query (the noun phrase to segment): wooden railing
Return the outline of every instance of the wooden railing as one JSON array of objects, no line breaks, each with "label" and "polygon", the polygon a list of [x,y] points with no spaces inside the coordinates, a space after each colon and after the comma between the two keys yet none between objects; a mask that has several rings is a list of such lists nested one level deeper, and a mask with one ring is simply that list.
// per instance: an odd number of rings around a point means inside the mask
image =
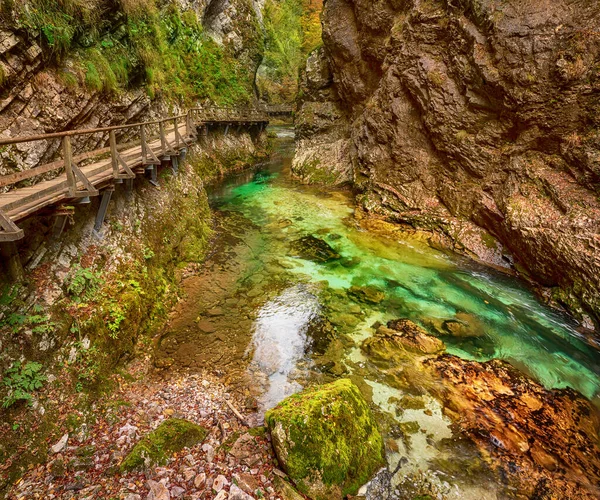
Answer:
[{"label": "wooden railing", "polygon": [[[0,196],[0,241],[14,241],[23,237],[23,231],[17,227],[16,222],[48,205],[54,204],[64,199],[99,195],[99,187],[109,182],[133,179],[148,166],[160,164],[163,158],[177,155],[195,140],[198,128],[215,124],[268,124],[268,116],[265,111],[251,108],[205,107],[195,107],[184,114],[151,121],[90,129],[82,129],[30,136],[0,139],[0,147],[41,141],[62,140],[62,159],[33,168],[0,177],[0,188],[12,186],[26,180],[38,178],[28,187],[16,187]],[[108,134],[106,147],[74,155],[72,139],[96,134]],[[139,137],[137,141],[117,144],[117,135],[132,135]],[[97,161],[80,168],[81,162],[98,158],[107,154],[109,159]]]}]

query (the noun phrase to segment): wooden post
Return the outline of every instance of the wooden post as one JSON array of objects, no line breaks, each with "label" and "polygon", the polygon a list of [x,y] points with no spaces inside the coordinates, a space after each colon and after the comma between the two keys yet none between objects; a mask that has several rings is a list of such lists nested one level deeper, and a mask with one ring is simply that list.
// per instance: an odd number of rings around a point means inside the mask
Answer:
[{"label": "wooden post", "polygon": [[173,121],[174,123],[175,133],[176,145],[176,149],[179,150],[180,145],[179,136],[178,123],[178,119],[176,118],[175,117]]},{"label": "wooden post", "polygon": [[119,170],[118,154],[117,150],[115,130],[111,130],[109,134],[109,138],[111,153],[111,159],[113,171],[113,176],[116,180],[118,178],[120,173]]},{"label": "wooden post", "polygon": [[94,230],[99,233],[102,228],[108,208],[114,189],[112,186],[103,191],[100,205],[95,221]]},{"label": "wooden post", "polygon": [[188,112],[186,116],[186,136],[188,137],[192,136],[192,127],[191,123],[190,112]]},{"label": "wooden post", "polygon": [[167,155],[167,148],[165,132],[164,127],[164,123],[161,121],[159,125],[160,132],[161,146],[162,151],[163,155]]},{"label": "wooden post", "polygon": [[74,196],[77,191],[76,181],[75,176],[73,171],[73,167],[72,146],[70,136],[63,137],[63,150],[65,169],[66,174],[68,183],[69,191],[70,196]]},{"label": "wooden post", "polygon": [[18,250],[16,244],[13,242],[7,242],[0,244],[0,255],[10,279],[15,282],[24,280],[24,273]]},{"label": "wooden post", "polygon": [[146,139],[145,126],[141,124],[140,129],[141,143],[142,163],[145,164],[147,160],[147,152]]}]

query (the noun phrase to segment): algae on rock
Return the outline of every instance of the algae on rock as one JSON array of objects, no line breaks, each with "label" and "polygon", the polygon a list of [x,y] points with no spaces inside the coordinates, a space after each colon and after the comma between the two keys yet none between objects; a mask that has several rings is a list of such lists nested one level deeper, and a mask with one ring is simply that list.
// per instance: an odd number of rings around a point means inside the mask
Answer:
[{"label": "algae on rock", "polygon": [[124,460],[120,467],[122,472],[130,471],[136,469],[152,464],[157,465],[164,465],[173,454],[187,447],[190,447],[203,441],[208,433],[208,431],[202,427],[186,420],[173,418],[165,421],[138,442]]},{"label": "algae on rock", "polygon": [[316,500],[341,500],[346,494],[355,494],[385,462],[383,441],[372,413],[357,387],[348,379],[341,379],[327,385],[314,387],[289,397],[267,413],[265,419],[271,433],[276,454],[282,466],[301,492]]}]

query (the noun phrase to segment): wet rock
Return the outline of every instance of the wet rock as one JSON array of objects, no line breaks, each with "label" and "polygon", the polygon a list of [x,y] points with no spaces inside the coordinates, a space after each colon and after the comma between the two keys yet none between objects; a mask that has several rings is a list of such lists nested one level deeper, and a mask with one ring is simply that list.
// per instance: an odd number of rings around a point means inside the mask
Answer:
[{"label": "wet rock", "polygon": [[165,464],[172,454],[181,450],[186,447],[192,446],[202,441],[207,436],[207,431],[203,428],[189,421],[180,419],[173,418],[165,421],[140,441],[135,446],[123,461],[121,465],[121,471],[129,471],[153,464]]},{"label": "wet rock", "polygon": [[308,346],[308,351],[319,354],[323,354],[327,349],[332,341],[335,337],[335,329],[329,320],[324,317],[320,316],[312,319],[309,323],[307,329],[307,338],[309,339]]},{"label": "wet rock", "polygon": [[435,354],[441,352],[445,349],[444,343],[437,338],[429,334],[423,329],[409,320],[395,320],[388,323],[388,327],[379,327],[374,335],[363,342],[362,347],[363,351],[369,356],[376,359],[386,361],[391,361],[395,358],[406,358],[406,351],[421,354]]},{"label": "wet rock", "polygon": [[[445,412],[477,443],[484,453],[490,453],[495,459],[493,466],[502,468],[512,485],[525,495],[533,495],[542,483],[550,498],[595,498],[598,492],[596,485],[600,484],[600,444],[598,440],[600,429],[600,415],[590,402],[570,389],[549,391],[521,374],[508,364],[498,360],[482,363],[468,361],[446,354],[436,359],[427,360],[425,364],[434,368],[444,381]],[[512,468],[504,468],[502,464],[514,463]]]},{"label": "wet rock", "polygon": [[300,257],[306,260],[310,260],[316,262],[323,263],[338,259],[341,257],[328,243],[323,240],[311,235],[308,235],[292,242],[291,247],[292,255]]},{"label": "wet rock", "polygon": [[150,490],[149,494],[147,495],[146,500],[170,500],[171,496],[169,491],[166,486],[159,482],[152,480],[148,480],[147,485]]},{"label": "wet rock", "polygon": [[356,492],[384,462],[383,442],[372,413],[356,386],[349,379],[341,379],[330,384],[311,388],[288,398],[266,414],[265,420],[271,432],[273,444],[280,463],[300,491],[316,500],[335,500]]},{"label": "wet rock", "polygon": [[204,319],[200,319],[197,323],[197,327],[201,332],[209,334],[210,333],[214,333],[217,329],[215,325],[211,321]]},{"label": "wet rock", "polygon": [[352,286],[348,291],[348,295],[357,300],[364,303],[371,304],[378,304],[385,300],[385,293],[377,288],[373,286]]}]

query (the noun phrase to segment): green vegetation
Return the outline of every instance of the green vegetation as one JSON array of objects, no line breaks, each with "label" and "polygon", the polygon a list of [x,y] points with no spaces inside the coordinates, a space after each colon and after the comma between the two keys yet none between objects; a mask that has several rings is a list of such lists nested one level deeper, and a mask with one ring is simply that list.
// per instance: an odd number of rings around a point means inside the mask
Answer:
[{"label": "green vegetation", "polygon": [[298,90],[297,80],[299,71],[304,64],[308,54],[321,44],[321,33],[320,14],[322,10],[322,0],[267,0],[264,11],[266,39],[265,57],[263,63],[264,69],[259,76],[258,81],[259,91],[266,100],[273,103],[286,103],[294,100]]},{"label": "green vegetation", "polygon": [[123,461],[120,467],[121,471],[125,472],[141,468],[147,465],[164,465],[171,456],[184,448],[193,446],[203,441],[208,433],[205,429],[191,422],[181,419],[172,418],[163,422],[153,431],[144,437],[141,441],[137,443],[129,454]]},{"label": "green vegetation", "polygon": [[99,272],[95,272],[90,269],[81,267],[79,264],[72,269],[67,278],[67,291],[74,300],[76,302],[87,302],[93,300],[103,282]]},{"label": "green vegetation", "polygon": [[29,329],[32,333],[42,335],[46,333],[51,333],[55,330],[56,325],[47,314],[43,314],[43,308],[35,304],[31,310],[31,314],[18,312],[8,312],[1,321],[0,319],[0,327],[8,327],[13,334],[16,334],[20,332],[24,329]]},{"label": "green vegetation", "polygon": [[8,393],[4,398],[2,404],[2,408],[7,408],[19,401],[24,401],[31,403],[33,398],[32,393],[38,390],[42,387],[46,377],[41,373],[42,369],[42,364],[35,362],[29,362],[24,365],[21,362],[17,361],[7,370],[2,382],[7,389]]},{"label": "green vegetation", "polygon": [[239,60],[235,58],[229,48],[219,45],[207,36],[193,11],[181,12],[173,2],[159,9],[154,0],[119,0],[116,6],[110,2],[99,0],[88,2],[81,0],[27,0],[23,2],[4,1],[1,12],[2,18],[24,30],[42,46],[46,58],[60,66],[59,77],[71,88],[82,86],[96,92],[115,93],[128,88],[144,85],[151,99],[160,95],[184,104],[201,98],[222,104],[247,103],[252,96],[253,77]]},{"label": "green vegetation", "polygon": [[330,384],[314,387],[289,397],[264,416],[270,430],[277,455],[285,470],[301,492],[317,500],[344,497],[348,494],[354,494],[385,463],[383,441],[372,413],[357,387],[348,379],[340,379]]}]

